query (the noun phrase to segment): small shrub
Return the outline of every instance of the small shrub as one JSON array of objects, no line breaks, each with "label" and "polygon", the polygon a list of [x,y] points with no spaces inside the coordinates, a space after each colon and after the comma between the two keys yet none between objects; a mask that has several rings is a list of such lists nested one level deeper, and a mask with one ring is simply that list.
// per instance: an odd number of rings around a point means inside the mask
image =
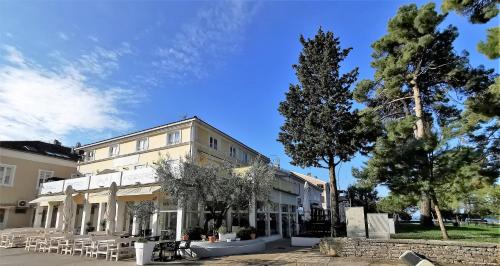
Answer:
[{"label": "small shrub", "polygon": [[251,234],[256,234],[257,231],[255,227],[242,227],[237,233],[237,237],[241,239],[242,240],[247,240],[251,239]]},{"label": "small shrub", "polygon": [[227,228],[225,226],[221,226],[220,228],[219,226],[218,233],[221,234],[226,234],[227,232]]},{"label": "small shrub", "polygon": [[205,233],[201,227],[195,227],[193,228],[189,228],[186,232],[186,233],[189,237],[190,240],[202,240],[202,239],[201,235]]}]

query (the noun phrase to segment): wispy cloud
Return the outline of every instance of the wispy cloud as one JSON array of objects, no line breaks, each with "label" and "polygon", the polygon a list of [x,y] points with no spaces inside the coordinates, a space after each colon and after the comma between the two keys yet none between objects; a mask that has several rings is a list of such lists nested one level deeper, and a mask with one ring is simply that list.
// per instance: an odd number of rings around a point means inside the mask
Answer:
[{"label": "wispy cloud", "polygon": [[63,40],[65,41],[70,39],[69,38],[68,35],[63,32],[58,32],[58,37]]},{"label": "wispy cloud", "polygon": [[84,55],[74,63],[63,64],[60,68],[54,69],[45,68],[24,57],[19,50],[11,46],[4,46],[1,58],[7,63],[0,67],[0,105],[3,109],[0,113],[0,123],[2,127],[0,134],[0,140],[23,139],[35,139],[50,140],[56,138],[64,138],[72,133],[83,131],[88,133],[123,130],[132,127],[131,123],[124,119],[121,104],[134,98],[130,90],[112,86],[103,88],[90,85],[88,81],[90,73],[101,74],[108,66],[106,61],[116,62],[123,53],[112,50],[96,49],[88,55]]},{"label": "wispy cloud", "polygon": [[89,39],[94,42],[99,42],[99,39],[95,36],[92,35],[88,36],[88,38]]},{"label": "wispy cloud", "polygon": [[209,70],[219,66],[226,55],[232,53],[238,49],[239,44],[244,29],[254,14],[257,7],[255,2],[241,1],[226,1],[213,4],[208,8],[203,9],[199,11],[193,21],[183,27],[180,33],[176,34],[171,43],[157,48],[156,53],[160,58],[152,64],[158,68],[163,76],[171,79],[180,80],[188,78],[202,78],[208,75]]}]

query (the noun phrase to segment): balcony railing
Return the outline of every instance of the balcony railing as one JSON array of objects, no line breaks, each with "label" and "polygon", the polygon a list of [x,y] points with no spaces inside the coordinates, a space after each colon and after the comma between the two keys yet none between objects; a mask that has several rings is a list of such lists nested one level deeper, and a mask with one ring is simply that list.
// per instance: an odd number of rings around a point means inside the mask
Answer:
[{"label": "balcony railing", "polygon": [[102,188],[109,188],[113,181],[119,186],[123,186],[139,184],[149,184],[158,182],[154,168],[149,167],[138,169],[99,175],[95,175],[76,178],[42,183],[39,194],[47,194],[60,193],[64,192],[67,187],[71,185],[74,190],[79,191]]}]

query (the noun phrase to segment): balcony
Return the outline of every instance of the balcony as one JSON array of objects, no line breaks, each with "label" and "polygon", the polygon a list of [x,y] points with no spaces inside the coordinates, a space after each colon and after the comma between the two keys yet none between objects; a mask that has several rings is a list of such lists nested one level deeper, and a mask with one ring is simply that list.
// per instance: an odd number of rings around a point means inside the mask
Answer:
[{"label": "balcony", "polygon": [[114,181],[118,187],[123,186],[158,183],[158,180],[154,168],[148,167],[139,169],[123,171],[105,174],[88,176],[57,181],[47,182],[42,184],[39,193],[41,195],[50,194],[63,193],[67,187],[71,185],[74,190],[78,191],[82,191],[103,188],[109,188]]}]

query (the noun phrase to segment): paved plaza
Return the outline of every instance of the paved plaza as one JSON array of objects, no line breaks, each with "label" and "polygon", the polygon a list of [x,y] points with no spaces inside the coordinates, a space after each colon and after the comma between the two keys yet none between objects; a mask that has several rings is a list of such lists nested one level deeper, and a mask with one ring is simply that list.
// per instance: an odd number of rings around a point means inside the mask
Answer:
[{"label": "paved plaza", "polygon": [[[376,265],[380,266],[391,265],[404,265],[398,263],[392,262],[370,261],[366,259],[356,258],[337,258],[321,255],[317,249],[305,248],[291,248],[289,240],[281,240],[269,244],[265,253],[258,254],[238,255],[215,258],[190,261],[185,260],[172,262],[153,263],[153,265],[344,265]],[[113,261],[107,261],[103,259],[95,259],[66,255],[28,252],[21,248],[15,248],[11,249],[0,249],[0,265],[52,266],[61,266],[72,265],[76,266],[87,265],[95,265],[134,266],[136,260],[125,260],[117,262]]]}]

